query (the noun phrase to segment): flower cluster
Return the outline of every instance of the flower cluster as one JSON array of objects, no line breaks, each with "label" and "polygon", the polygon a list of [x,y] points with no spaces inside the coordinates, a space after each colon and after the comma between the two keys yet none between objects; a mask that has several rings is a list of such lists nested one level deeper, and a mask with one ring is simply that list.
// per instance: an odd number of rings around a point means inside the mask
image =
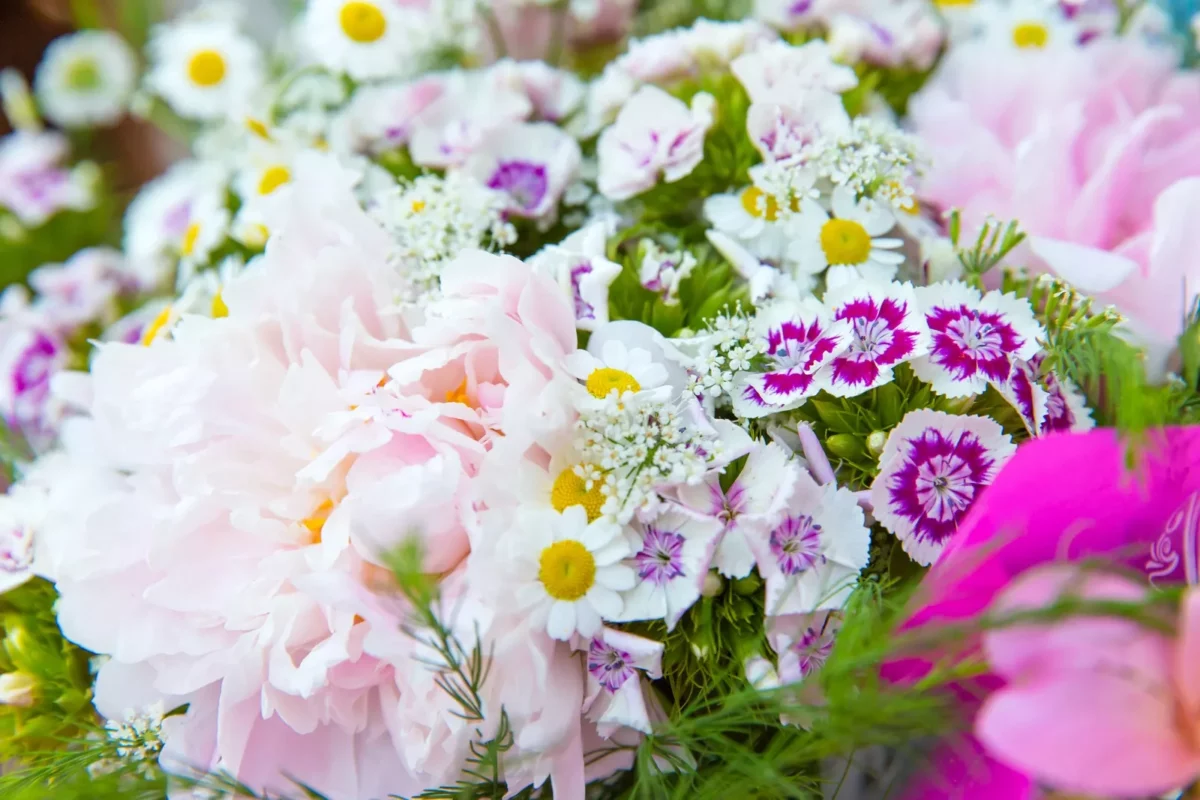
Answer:
[{"label": "flower cluster", "polygon": [[[27,615],[55,628],[47,652],[95,655],[95,676],[35,674],[0,651],[4,714],[22,714],[13,731],[68,730],[54,703],[90,719],[88,744],[64,743],[71,757],[108,748],[91,775],[125,785],[227,780],[243,793],[361,799],[386,796],[623,796],[622,772],[682,773],[692,787],[725,755],[677,733],[692,715],[720,713],[729,693],[755,692],[754,719],[730,724],[773,753],[800,727],[866,697],[857,660],[849,699],[842,648],[864,647],[866,597],[881,606],[950,557],[1022,451],[1100,424],[1141,428],[1197,413],[1196,272],[1185,211],[1200,202],[1193,131],[1200,81],[1122,11],[1020,0],[756,2],[748,20],[695,19],[678,3],[308,0],[276,45],[250,33],[255,18],[215,1],[128,35],[148,45],[139,59],[115,32],[87,30],[49,48],[30,91],[10,73],[0,82],[16,132],[0,141],[0,246],[56,240],[72,216],[115,206],[86,156],[74,161],[62,129],[115,125],[128,110],[187,134],[190,152],[140,189],[124,211],[119,250],[111,226],[22,260],[0,294],[0,479],[0,591],[15,593],[0,626]],[[823,767],[798,757],[797,781]]]}]

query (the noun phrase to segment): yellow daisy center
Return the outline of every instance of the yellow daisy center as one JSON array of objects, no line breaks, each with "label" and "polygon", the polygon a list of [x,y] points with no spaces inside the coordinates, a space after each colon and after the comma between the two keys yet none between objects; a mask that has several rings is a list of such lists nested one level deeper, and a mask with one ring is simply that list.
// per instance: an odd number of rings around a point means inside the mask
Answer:
[{"label": "yellow daisy center", "polygon": [[554,482],[551,493],[551,506],[560,513],[572,506],[582,506],[585,510],[589,523],[601,517],[601,509],[605,501],[600,480],[593,480],[590,490],[585,479],[576,474],[573,468],[567,468],[560,473]]},{"label": "yellow daisy center", "polygon": [[591,372],[586,381],[586,388],[591,395],[599,399],[604,399],[615,389],[620,396],[627,391],[636,392],[641,390],[639,382],[630,374],[624,371],[606,367],[602,367]]},{"label": "yellow daisy center", "polygon": [[313,543],[320,543],[324,524],[335,506],[331,500],[327,499],[320,503],[310,516],[302,520],[300,524],[312,534],[313,538]]},{"label": "yellow daisy center", "polygon": [[259,195],[269,195],[281,186],[287,183],[291,180],[291,175],[290,171],[286,166],[280,165],[273,165],[265,170],[262,174],[257,189]]},{"label": "yellow daisy center", "polygon": [[422,200],[414,200],[411,204],[411,209],[413,213],[419,213],[424,210],[426,206],[426,202]]},{"label": "yellow daisy center", "polygon": [[820,243],[828,262],[835,265],[857,265],[867,261],[871,251],[871,238],[864,227],[854,220],[831,219],[822,226],[820,234]]},{"label": "yellow daisy center", "polygon": [[1015,46],[1025,49],[1032,48],[1045,48],[1049,38],[1049,31],[1045,24],[1038,22],[1027,21],[1017,24],[1012,31],[1012,39]]},{"label": "yellow daisy center", "polygon": [[172,310],[171,306],[165,306],[156,316],[143,332],[140,342],[143,346],[148,346],[154,341],[170,320]]},{"label": "yellow daisy center", "polygon": [[192,255],[196,245],[201,229],[199,222],[191,222],[188,226],[183,235],[180,248],[182,255],[187,256]]},{"label": "yellow daisy center", "polygon": [[594,584],[596,568],[594,557],[580,542],[573,540],[564,540],[555,543],[543,550],[540,557],[538,577],[549,595],[557,600],[574,601],[583,597]]},{"label": "yellow daisy center", "polygon": [[355,1],[346,3],[341,9],[339,22],[343,31],[354,42],[365,44],[375,42],[383,36],[386,30],[387,24],[385,17],[378,7],[370,2]]},{"label": "yellow daisy center", "polygon": [[935,4],[942,7],[962,7],[969,6],[974,4],[974,0],[934,0]]},{"label": "yellow daisy center", "polygon": [[740,197],[743,208],[751,215],[757,218],[764,218],[768,221],[774,222],[778,219],[779,205],[774,196],[767,194],[755,186],[751,186],[744,190]]},{"label": "yellow daisy center", "polygon": [[191,57],[187,67],[189,79],[198,86],[210,87],[220,84],[224,79],[226,72],[226,62],[224,56],[216,50],[206,49],[195,52]]},{"label": "yellow daisy center", "polygon": [[229,311],[227,306],[222,297],[222,293],[218,290],[214,295],[211,302],[211,315],[214,319],[228,316]]}]

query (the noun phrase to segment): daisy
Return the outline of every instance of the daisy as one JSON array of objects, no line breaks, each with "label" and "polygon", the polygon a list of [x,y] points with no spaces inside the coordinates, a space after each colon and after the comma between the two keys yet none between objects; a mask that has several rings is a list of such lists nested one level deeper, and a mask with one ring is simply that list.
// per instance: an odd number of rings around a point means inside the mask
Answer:
[{"label": "daisy", "polygon": [[308,48],[317,61],[330,69],[343,72],[357,80],[398,76],[415,71],[414,58],[424,49],[419,44],[430,41],[430,32],[425,15],[416,8],[389,0],[310,0],[305,14],[303,33]]},{"label": "daisy", "polygon": [[1015,445],[999,424],[987,417],[954,415],[927,409],[911,411],[890,434],[880,457],[880,470],[870,490],[874,516],[889,531],[898,537],[905,552],[920,565],[928,566],[936,560],[983,488],[991,483],[999,469],[1015,451]]},{"label": "daisy", "polygon": [[589,523],[588,516],[581,507],[573,506],[558,514],[528,510],[520,516],[517,530],[510,533],[514,540],[512,544],[528,576],[524,585],[517,590],[516,599],[521,608],[532,615],[536,626],[544,626],[550,637],[566,641],[576,634],[590,638],[600,632],[602,620],[613,620],[622,614],[621,592],[632,588],[636,580],[634,570],[622,561],[630,555],[630,545],[619,527],[603,520]]},{"label": "daisy", "polygon": [[914,361],[912,366],[916,375],[930,384],[935,392],[948,397],[964,397],[984,392],[989,382],[1002,386],[1009,381],[1014,361],[1027,361],[1040,351],[1045,332],[1034,316],[1032,308],[1026,299],[996,291],[984,295],[963,283],[955,282],[916,288],[916,297],[930,331],[930,354]]},{"label": "daisy", "polygon": [[836,396],[845,397],[855,396],[890,381],[895,365],[926,355],[929,349],[929,333],[923,317],[918,309],[911,284],[892,283],[885,285],[870,284],[848,285],[827,291],[824,302],[832,311],[834,319],[848,323],[852,331],[849,345],[821,370],[818,377],[822,389]]},{"label": "daisy", "polygon": [[1034,51],[1051,48],[1076,46],[1081,32],[1064,16],[1061,4],[1052,0],[1011,0],[1011,2],[997,2],[981,3],[973,6],[971,12],[980,27],[983,38],[996,46]]},{"label": "daisy", "polygon": [[165,173],[146,184],[129,205],[124,218],[124,251],[133,265],[153,272],[162,271],[166,264],[165,254],[178,249],[188,229],[194,207],[199,207],[211,201],[201,199],[224,193],[225,171],[212,163],[188,160],[174,163]]},{"label": "daisy", "polygon": [[534,270],[552,276],[565,293],[570,296],[574,307],[577,329],[593,331],[609,321],[608,288],[621,272],[621,266],[609,260],[606,254],[609,225],[597,221],[572,233],[556,245],[548,245],[528,260]]},{"label": "daisy", "polygon": [[582,382],[588,394],[596,400],[605,400],[614,392],[619,396],[631,393],[654,390],[664,386],[668,378],[667,368],[655,361],[653,355],[645,349],[627,347],[625,343],[616,339],[609,339],[603,343],[598,356],[586,350],[577,350],[566,356],[565,365],[568,373]]},{"label": "daisy", "polygon": [[850,344],[852,334],[850,322],[843,320],[834,320],[827,308],[814,298],[808,297],[795,304],[780,304],[762,312],[757,321],[766,344],[765,356],[766,368],[762,371],[740,373],[734,395],[734,410],[738,416],[752,418],[795,408],[820,389],[817,374]]},{"label": "daisy", "polygon": [[262,82],[263,74],[260,54],[255,44],[228,23],[216,20],[191,20],[158,27],[148,46],[150,65],[146,78],[148,87],[163,98],[177,114],[189,119],[212,120],[226,116],[232,109],[243,108]]},{"label": "daisy", "polygon": [[749,543],[756,557],[759,572],[766,580],[766,615],[773,616],[841,608],[848,598],[869,558],[870,534],[854,493],[831,484],[821,487],[806,471],[798,470],[794,487],[782,518],[772,527],[752,528]]},{"label": "daisy", "polygon": [[777,262],[782,259],[788,248],[788,233],[780,218],[799,209],[798,200],[783,201],[755,185],[751,185],[737,192],[713,195],[704,201],[704,214],[718,232],[734,238],[758,258]]},{"label": "daisy", "polygon": [[55,39],[46,50],[35,77],[35,89],[41,109],[48,120],[62,127],[75,127],[113,124],[124,114],[133,91],[137,70],[135,57],[129,46],[115,33],[102,30],[86,30]]},{"label": "daisy", "polygon": [[510,213],[551,222],[565,189],[575,178],[580,166],[581,154],[578,142],[551,122],[509,124],[488,137],[466,162],[464,169],[490,188],[504,193],[509,199],[508,206]]},{"label": "daisy", "polygon": [[601,736],[607,739],[622,728],[633,728],[647,734],[651,732],[651,721],[644,692],[646,679],[657,679],[661,677],[661,662],[664,645],[660,642],[606,627],[581,645],[586,650],[587,684],[582,709],[587,718],[595,723]]},{"label": "daisy", "polygon": [[617,621],[664,619],[669,631],[699,597],[718,538],[724,529],[718,519],[699,517],[673,509],[659,513],[653,520],[636,524],[633,528],[637,550],[626,562],[636,571],[638,583],[623,595],[624,609]]},{"label": "daisy", "polygon": [[838,185],[833,191],[831,198],[832,217],[817,203],[805,203],[800,213],[790,225],[793,238],[788,254],[790,259],[797,262],[807,271],[816,273],[832,266],[834,275],[840,272],[852,273],[857,279],[888,281],[895,277],[898,266],[904,259],[902,254],[894,251],[904,246],[902,239],[882,237],[896,225],[892,212],[883,204],[868,198],[857,200],[851,190]]}]

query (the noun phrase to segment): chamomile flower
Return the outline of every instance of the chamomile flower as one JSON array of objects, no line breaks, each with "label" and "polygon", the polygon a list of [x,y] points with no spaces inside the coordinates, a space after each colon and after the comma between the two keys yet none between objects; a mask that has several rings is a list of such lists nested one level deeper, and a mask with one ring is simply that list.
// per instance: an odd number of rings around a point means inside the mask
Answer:
[{"label": "chamomile flower", "polygon": [[758,258],[779,261],[786,252],[788,244],[787,231],[780,218],[800,209],[798,200],[785,201],[789,207],[785,209],[779,198],[755,185],[751,185],[739,191],[711,196],[704,203],[704,214],[718,232],[733,237]]},{"label": "chamomile flower", "polygon": [[620,616],[623,606],[619,592],[631,589],[636,581],[635,571],[622,561],[632,554],[630,542],[622,535],[621,528],[605,520],[590,522],[583,508],[573,506],[558,514],[541,511],[530,511],[518,516],[517,529],[510,533],[515,557],[524,569],[526,577],[516,596],[518,604],[532,615],[534,625],[544,628],[555,639],[568,640],[576,633],[589,638],[598,633],[604,620]]},{"label": "chamomile flower", "polygon": [[838,283],[850,282],[847,278],[886,282],[893,278],[905,257],[896,250],[904,245],[901,239],[884,237],[895,225],[894,215],[883,203],[867,198],[857,199],[850,190],[839,186],[832,191],[831,201],[832,217],[816,202],[807,202],[793,224],[794,239],[789,247],[788,256],[806,271],[816,273],[828,267],[835,268],[826,279]]},{"label": "chamomile flower", "polygon": [[414,70],[413,58],[418,52],[413,43],[430,41],[423,13],[390,0],[310,0],[305,16],[303,33],[307,46],[318,62],[331,69],[341,71],[358,80],[397,76]]},{"label": "chamomile flower", "polygon": [[127,108],[136,81],[136,64],[134,54],[121,37],[109,31],[88,30],[57,38],[49,45],[37,70],[35,88],[41,110],[48,120],[63,127],[76,127],[111,124],[119,120]]},{"label": "chamomile flower", "polygon": [[628,348],[623,341],[610,339],[604,342],[599,357],[585,350],[578,350],[567,356],[565,363],[567,371],[584,383],[587,393],[596,400],[605,400],[614,392],[619,396],[629,392],[635,393],[655,389],[664,385],[667,379],[667,368],[655,362],[650,352],[639,348]]},{"label": "chamomile flower", "polygon": [[1048,0],[1013,0],[1012,2],[979,4],[973,10],[980,25],[984,38],[1000,46],[1015,48],[1019,50],[1040,50],[1053,47],[1072,46],[1078,41],[1079,32],[1065,17],[1059,3]]},{"label": "chamomile flower", "polygon": [[159,27],[148,45],[151,67],[146,77],[147,86],[166,101],[177,114],[190,119],[211,120],[223,117],[232,109],[244,108],[248,99],[259,87],[262,81],[261,56],[255,44],[225,21],[196,19]]}]

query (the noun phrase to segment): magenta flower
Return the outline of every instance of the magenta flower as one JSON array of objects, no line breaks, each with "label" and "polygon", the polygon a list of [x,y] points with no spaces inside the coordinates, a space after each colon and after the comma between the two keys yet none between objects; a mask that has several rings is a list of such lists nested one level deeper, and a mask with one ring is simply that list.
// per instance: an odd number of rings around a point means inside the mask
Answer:
[{"label": "magenta flower", "polygon": [[932,564],[944,548],[983,487],[991,483],[998,469],[1015,452],[1015,446],[997,423],[986,417],[952,415],[922,408],[909,413],[891,433],[880,458],[880,471],[871,488],[875,516],[883,526],[899,538],[906,553],[922,566]]},{"label": "magenta flower", "polygon": [[950,397],[962,397],[982,393],[989,383],[1006,386],[1012,374],[1014,361],[1027,361],[1039,352],[1044,330],[1037,322],[1027,300],[995,291],[982,296],[979,291],[962,283],[941,283],[918,289],[916,294],[930,331],[930,350],[928,355],[913,362],[915,375],[930,383],[935,392]]},{"label": "magenta flower", "polygon": [[767,371],[760,373],[745,373],[739,376],[739,384],[734,391],[735,411],[742,416],[753,418],[797,407],[819,390],[816,379],[818,372],[850,345],[852,337],[850,323],[843,321],[835,321],[821,304],[810,298],[788,313],[768,322],[764,336],[766,343]]},{"label": "magenta flower", "polygon": [[[954,538],[923,581],[919,606],[907,624],[908,628],[969,619],[989,607],[1020,573],[1042,564],[1102,557],[1142,572],[1157,582],[1200,581],[1200,427],[1185,427],[1152,435],[1142,448],[1136,474],[1127,469],[1127,445],[1111,430],[1051,435],[1024,443],[973,507]],[[905,800],[1030,800],[1041,796],[1031,778],[1000,761],[973,737],[947,744],[935,758],[930,773],[909,787]],[[885,673],[891,680],[910,681],[923,677],[942,654],[892,663]],[[978,706],[978,698],[1005,684],[999,675],[987,675],[963,688],[959,695],[969,712]]]},{"label": "magenta flower", "polygon": [[908,284],[891,283],[887,285],[871,284],[846,284],[829,291],[824,300],[833,311],[834,319],[846,322],[850,328],[849,345],[821,371],[820,387],[831,394],[843,397],[855,396],[892,380],[892,367],[928,353],[928,328],[919,312],[912,287]]},{"label": "magenta flower", "polygon": [[1069,380],[1060,378],[1052,371],[1038,377],[1043,357],[1039,354],[1028,362],[1015,361],[1008,383],[998,387],[1001,393],[1018,413],[1030,434],[1035,437],[1059,431],[1088,430],[1095,426],[1083,395]]}]

